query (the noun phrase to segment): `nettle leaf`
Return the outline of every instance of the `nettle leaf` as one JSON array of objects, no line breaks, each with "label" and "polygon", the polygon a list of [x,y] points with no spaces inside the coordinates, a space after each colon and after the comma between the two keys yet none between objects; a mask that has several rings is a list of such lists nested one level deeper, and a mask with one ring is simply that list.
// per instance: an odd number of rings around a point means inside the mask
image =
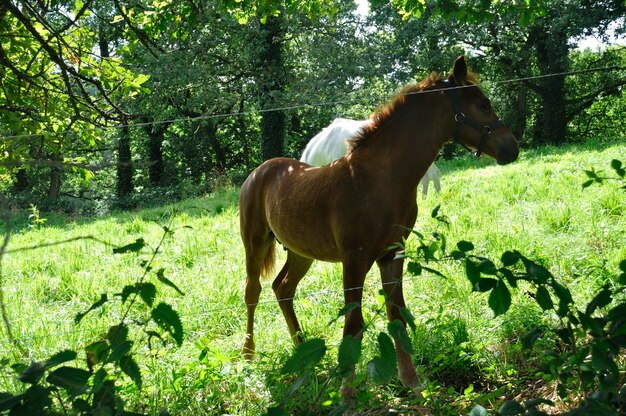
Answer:
[{"label": "nettle leaf", "polygon": [[140,285],[139,294],[140,298],[142,299],[147,306],[152,307],[154,301],[156,297],[156,293],[157,291],[155,285],[151,283],[143,283]]},{"label": "nettle leaf", "polygon": [[361,306],[358,302],[351,302],[349,303],[344,305],[339,311],[337,317],[336,317],[329,322],[329,325],[331,325],[335,322],[340,318],[346,316],[355,309]]},{"label": "nettle leaf", "polygon": [[538,304],[542,310],[547,311],[545,310],[553,309],[554,305],[550,295],[546,287],[542,285],[537,290],[535,299]]},{"label": "nettle leaf", "polygon": [[143,238],[138,238],[135,242],[121,247],[115,248],[113,249],[113,253],[116,254],[121,254],[131,252],[138,252],[145,246],[145,242]]},{"label": "nettle leaf", "polygon": [[556,295],[559,299],[562,306],[568,305],[573,303],[573,299],[570,290],[564,286],[554,279],[553,278],[550,284],[554,291]]},{"label": "nettle leaf", "polygon": [[417,276],[421,275],[423,269],[420,263],[414,261],[410,261],[407,265],[407,272],[413,276]]},{"label": "nettle leaf", "polygon": [[622,178],[624,178],[625,175],[626,177],[626,170],[622,166],[622,161],[615,159],[614,158],[611,162],[611,167],[615,170],[616,174]]},{"label": "nettle leaf", "polygon": [[461,241],[457,242],[457,247],[460,251],[465,253],[470,251],[474,250],[474,246],[473,243],[466,241]]},{"label": "nettle leaf", "polygon": [[498,410],[498,414],[502,416],[512,416],[524,414],[525,410],[521,404],[516,401],[512,400],[506,400]]},{"label": "nettle leaf", "polygon": [[46,369],[45,364],[38,362],[34,361],[20,373],[18,379],[22,382],[30,384],[34,384],[38,383],[43,376]]},{"label": "nettle leaf", "polygon": [[63,366],[51,372],[46,379],[48,383],[61,387],[74,394],[80,394],[86,392],[88,388],[87,384],[90,377],[91,373],[86,370],[73,367]]},{"label": "nettle leaf", "polygon": [[395,375],[397,370],[390,362],[381,357],[377,356],[368,362],[367,367],[367,371],[368,375],[375,383],[380,384],[385,384],[389,382]]},{"label": "nettle leaf", "polygon": [[477,284],[480,279],[480,272],[477,265],[473,260],[467,259],[466,258],[466,263],[465,267],[466,271],[466,274],[471,283],[473,288]]},{"label": "nettle leaf", "polygon": [[411,340],[406,330],[405,325],[401,321],[396,319],[388,324],[388,331],[390,335],[401,343],[402,347],[407,353],[411,354],[413,351]]},{"label": "nettle leaf", "polygon": [[591,300],[586,309],[586,314],[591,315],[598,308],[602,308],[608,305],[612,300],[612,292],[605,286],[600,292],[596,294],[592,300]]},{"label": "nettle leaf", "polygon": [[315,338],[304,342],[296,347],[293,353],[284,364],[281,370],[283,374],[300,372],[309,365],[315,365],[322,359],[326,352],[327,348],[323,339]]},{"label": "nettle leaf", "polygon": [[409,326],[412,330],[414,333],[416,330],[416,326],[414,317],[408,308],[401,308],[399,312],[401,316]]},{"label": "nettle leaf", "polygon": [[90,312],[102,306],[108,301],[108,297],[106,293],[103,294],[102,293],[100,299],[90,306],[90,307],[87,311],[83,313],[79,313],[76,315],[74,320],[76,324],[80,323],[81,320]]},{"label": "nettle leaf", "polygon": [[520,257],[519,253],[514,251],[507,251],[502,254],[501,259],[503,266],[508,267],[509,267],[515,264],[519,261]]},{"label": "nettle leaf", "polygon": [[535,281],[540,284],[546,284],[549,280],[553,278],[552,274],[544,267],[522,256],[522,260],[525,266],[527,274],[527,277],[531,280]]},{"label": "nettle leaf", "polygon": [[378,340],[380,355],[371,360],[367,365],[367,371],[368,375],[375,383],[380,384],[386,383],[394,377],[397,372],[397,360],[392,339],[390,338],[388,334],[382,332],[378,334]]},{"label": "nettle leaf", "polygon": [[107,333],[107,339],[110,344],[114,345],[118,343],[122,342],[128,339],[128,335],[129,331],[128,327],[124,323],[119,325],[115,325],[110,327]]},{"label": "nettle leaf", "polygon": [[76,351],[70,350],[64,350],[59,352],[48,358],[44,364],[46,370],[48,369],[72,360],[76,359],[77,355]]},{"label": "nettle leaf", "polygon": [[473,290],[479,292],[487,292],[495,288],[499,281],[499,280],[492,278],[480,278],[476,284],[474,285]]},{"label": "nettle leaf", "polygon": [[138,388],[141,389],[142,383],[142,379],[139,367],[135,360],[130,356],[126,355],[119,360],[120,367],[124,373],[130,377]]},{"label": "nettle leaf", "polygon": [[511,304],[511,295],[509,290],[504,282],[500,280],[491,292],[488,301],[489,306],[493,311],[496,316],[503,314],[508,311]]},{"label": "nettle leaf", "polygon": [[485,408],[479,405],[477,405],[471,410],[470,415],[471,416],[488,416],[489,414]]},{"label": "nettle leaf", "polygon": [[184,292],[181,291],[172,281],[165,277],[164,273],[164,269],[161,268],[156,272],[157,278],[160,282],[172,288],[176,291],[182,296],[185,296]]},{"label": "nettle leaf", "polygon": [[152,310],[151,315],[154,322],[165,331],[169,332],[172,337],[176,342],[178,346],[181,346],[183,341],[183,327],[179,315],[174,311],[170,305],[162,302],[157,307]]},{"label": "nettle leaf", "polygon": [[102,341],[97,341],[90,344],[85,347],[86,359],[87,363],[87,367],[92,371],[94,366],[106,360],[108,355],[109,350],[109,346],[106,341],[100,340]]},{"label": "nettle leaf", "polygon": [[592,356],[591,361],[592,367],[598,371],[605,371],[610,372],[618,378],[619,376],[619,370],[617,365],[614,360],[611,356],[609,350],[605,342],[600,342],[592,344]]},{"label": "nettle leaf", "polygon": [[485,258],[481,258],[479,263],[478,264],[478,268],[480,272],[484,274],[495,275],[497,274],[497,270],[494,263],[490,260]]},{"label": "nettle leaf", "polygon": [[343,374],[351,371],[352,367],[359,361],[362,350],[362,343],[360,339],[347,334],[342,340],[338,353],[338,357],[339,371]]}]

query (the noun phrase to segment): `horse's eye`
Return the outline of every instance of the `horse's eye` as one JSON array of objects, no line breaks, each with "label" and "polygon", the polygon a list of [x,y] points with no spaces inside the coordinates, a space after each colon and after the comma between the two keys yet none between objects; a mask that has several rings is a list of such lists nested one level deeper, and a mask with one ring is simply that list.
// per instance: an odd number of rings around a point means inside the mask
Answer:
[{"label": "horse's eye", "polygon": [[490,111],[491,111],[491,105],[489,101],[490,100],[483,100],[480,105],[481,109],[487,112]]}]

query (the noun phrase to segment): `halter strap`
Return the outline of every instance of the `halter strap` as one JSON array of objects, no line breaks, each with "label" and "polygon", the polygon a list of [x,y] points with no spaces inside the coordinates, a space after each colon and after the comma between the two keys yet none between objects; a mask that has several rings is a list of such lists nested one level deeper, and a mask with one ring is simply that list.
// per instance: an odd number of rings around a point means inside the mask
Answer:
[{"label": "halter strap", "polygon": [[499,119],[488,125],[481,125],[465,115],[462,111],[455,91],[455,88],[450,81],[446,79],[443,82],[450,97],[455,113],[455,123],[454,142],[460,145],[471,153],[473,151],[460,140],[459,132],[462,125],[465,124],[481,132],[481,138],[477,149],[474,155],[477,158],[481,156],[485,144],[492,131],[503,125],[502,121]]}]

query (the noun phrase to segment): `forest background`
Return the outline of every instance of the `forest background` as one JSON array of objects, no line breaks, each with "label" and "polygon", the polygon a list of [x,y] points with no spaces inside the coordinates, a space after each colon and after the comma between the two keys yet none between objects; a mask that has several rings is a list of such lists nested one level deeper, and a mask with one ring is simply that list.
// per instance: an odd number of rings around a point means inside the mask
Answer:
[{"label": "forest background", "polygon": [[[623,43],[625,6],[622,1],[495,2],[370,2],[368,14],[356,13],[357,5],[350,1],[283,2],[93,1],[4,2],[0,8],[0,189],[16,206],[89,213],[158,202],[209,192],[218,180],[239,183],[259,162],[278,155],[298,157],[306,142],[335,117],[366,118],[398,88],[433,71],[447,72],[455,56],[467,54],[472,69],[481,75],[499,113],[526,148],[541,145],[623,138],[624,130],[626,52]],[[580,50],[577,43],[592,36],[603,46]],[[442,156],[452,158],[454,149],[446,148]]]}]

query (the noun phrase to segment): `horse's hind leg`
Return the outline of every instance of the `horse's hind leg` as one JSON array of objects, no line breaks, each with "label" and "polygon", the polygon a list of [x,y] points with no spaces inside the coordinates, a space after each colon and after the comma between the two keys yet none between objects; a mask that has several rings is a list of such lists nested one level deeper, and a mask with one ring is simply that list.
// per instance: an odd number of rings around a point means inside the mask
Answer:
[{"label": "horse's hind leg", "polygon": [[313,260],[300,256],[289,250],[288,249],[287,260],[284,266],[275,279],[272,285],[280,307],[287,323],[292,338],[296,344],[302,343],[300,328],[293,306],[293,302],[296,289],[299,282],[309,269]]},{"label": "horse's hind leg", "polygon": [[[405,301],[403,296],[402,277],[403,259],[394,259],[393,255],[389,255],[378,261],[378,265],[381,273],[383,287],[386,297],[386,303],[387,313],[389,321],[400,320],[406,327],[406,323],[400,312],[405,306]],[[398,374],[401,381],[406,387],[414,390],[420,386],[419,380],[410,354],[403,348],[400,340],[394,340],[396,348],[398,365]]]},{"label": "horse's hind leg", "polygon": [[252,359],[255,351],[255,346],[253,334],[254,328],[254,314],[259,300],[261,289],[260,277],[269,256],[273,257],[274,239],[268,236],[268,238],[257,242],[257,244],[245,244],[246,248],[246,267],[247,277],[245,291],[245,300],[247,311],[247,323],[246,336],[242,350],[243,357],[248,360]]}]

